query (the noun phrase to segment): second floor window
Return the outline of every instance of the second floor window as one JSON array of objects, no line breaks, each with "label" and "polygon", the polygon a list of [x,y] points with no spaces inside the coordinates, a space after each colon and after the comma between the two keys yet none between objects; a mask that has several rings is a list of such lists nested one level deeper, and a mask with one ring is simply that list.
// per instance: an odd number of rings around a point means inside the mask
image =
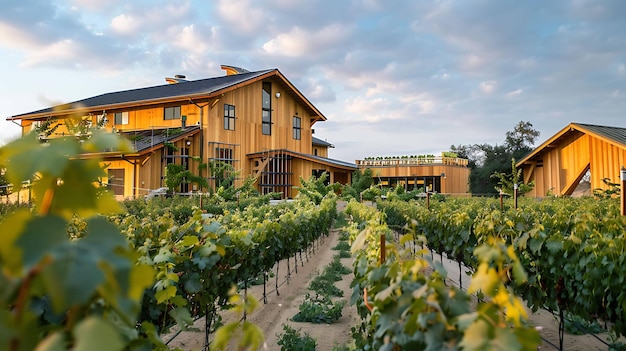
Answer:
[{"label": "second floor window", "polygon": [[233,105],[225,104],[224,107],[224,129],[227,130],[235,130],[235,106]]},{"label": "second floor window", "polygon": [[293,130],[292,135],[293,139],[300,140],[301,138],[301,118],[299,117],[295,117],[294,115],[293,120]]},{"label": "second floor window", "polygon": [[124,125],[128,124],[129,120],[128,116],[128,112],[116,112],[114,115],[114,124],[117,125]]},{"label": "second floor window", "polygon": [[164,120],[168,120],[179,119],[181,118],[181,107],[179,106],[173,106],[171,107],[165,107],[164,110]]},{"label": "second floor window", "polygon": [[262,134],[267,135],[271,135],[272,120],[271,97],[271,83],[267,82],[263,82],[262,86],[263,90],[262,95]]}]

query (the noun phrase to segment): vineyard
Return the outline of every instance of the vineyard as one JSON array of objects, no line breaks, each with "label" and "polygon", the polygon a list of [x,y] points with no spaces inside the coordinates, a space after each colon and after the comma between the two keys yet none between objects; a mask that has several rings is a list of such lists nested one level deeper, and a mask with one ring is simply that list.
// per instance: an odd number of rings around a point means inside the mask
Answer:
[{"label": "vineyard", "polygon": [[[95,133],[88,139],[58,138],[44,145],[28,136],[0,149],[0,163],[8,165],[7,177],[15,183],[34,178],[33,207],[2,208],[0,244],[0,350],[169,350],[162,336],[174,327],[184,331],[204,316],[205,348],[225,349],[231,340],[241,349],[259,349],[265,339],[259,327],[245,319],[260,301],[266,302],[266,286],[279,294],[279,277],[302,266],[324,239],[337,216],[337,197],[332,188],[304,182],[300,196],[291,202],[271,205],[268,196],[251,196],[229,202],[222,199],[142,199],[118,203],[97,181],[104,175],[96,159],[82,159],[76,155],[108,147],[123,149],[128,146],[113,136]],[[375,208],[351,200],[344,213],[350,219],[342,229],[350,241],[353,263],[352,296],[347,297],[361,319],[352,331],[353,342],[345,350],[536,350],[541,341],[538,331],[530,325],[524,307],[552,311],[564,327],[567,315],[598,322],[618,337],[626,334],[623,278],[626,267],[624,247],[626,219],[619,215],[618,203],[611,199],[521,199],[519,209],[503,207],[494,199],[441,199],[436,200],[378,201]],[[447,275],[435,256],[450,258],[473,273],[468,287],[447,284]],[[241,320],[222,322],[222,311],[234,308],[242,314]],[[246,293],[251,284],[262,284],[264,294],[254,297]],[[335,320],[317,316],[313,319],[330,323]],[[313,300],[333,305],[321,295]],[[328,288],[328,281],[317,285]]]}]

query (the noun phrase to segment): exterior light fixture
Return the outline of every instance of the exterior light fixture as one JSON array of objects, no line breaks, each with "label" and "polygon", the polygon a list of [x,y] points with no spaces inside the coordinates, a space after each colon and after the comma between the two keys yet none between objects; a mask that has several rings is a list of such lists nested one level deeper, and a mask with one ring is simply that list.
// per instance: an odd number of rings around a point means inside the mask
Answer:
[{"label": "exterior light fixture", "polygon": [[275,96],[276,98],[280,98],[281,95],[280,92],[276,92]]}]

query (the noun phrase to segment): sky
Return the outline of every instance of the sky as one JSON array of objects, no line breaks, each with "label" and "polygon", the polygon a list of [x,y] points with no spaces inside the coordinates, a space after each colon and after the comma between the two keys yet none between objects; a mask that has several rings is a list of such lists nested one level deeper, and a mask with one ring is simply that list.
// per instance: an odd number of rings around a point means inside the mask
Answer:
[{"label": "sky", "polygon": [[437,154],[450,149],[450,145],[500,144],[519,121],[528,121],[541,133],[537,146],[573,121],[626,128],[626,1],[464,0],[332,0],[0,0],[0,145],[19,136],[21,130],[6,117],[109,92],[165,84],[164,77],[182,73],[192,80],[224,75],[220,64],[242,67],[251,71],[278,68],[329,120],[315,125],[315,136],[333,144],[329,157],[349,161],[367,157]]}]

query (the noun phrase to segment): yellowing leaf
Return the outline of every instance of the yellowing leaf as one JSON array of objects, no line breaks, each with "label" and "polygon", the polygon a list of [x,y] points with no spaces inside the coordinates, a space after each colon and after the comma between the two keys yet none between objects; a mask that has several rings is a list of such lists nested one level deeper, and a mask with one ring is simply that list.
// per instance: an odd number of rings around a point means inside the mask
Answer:
[{"label": "yellowing leaf", "polygon": [[129,297],[135,300],[139,300],[142,296],[146,288],[153,284],[154,280],[155,271],[151,266],[143,265],[137,265],[132,268],[130,275],[130,284],[128,293]]},{"label": "yellowing leaf", "polygon": [[176,295],[177,290],[175,286],[169,285],[164,289],[156,292],[155,295],[158,304],[161,304],[168,300]]},{"label": "yellowing leaf", "polygon": [[477,319],[467,328],[459,345],[459,346],[463,347],[463,351],[471,351],[484,350],[489,340],[489,325],[484,321],[480,319]]},{"label": "yellowing leaf", "polygon": [[490,267],[487,263],[481,263],[478,268],[476,272],[473,276],[468,290],[469,293],[474,293],[480,291],[492,297],[498,285],[501,283],[498,275],[494,268]]}]

